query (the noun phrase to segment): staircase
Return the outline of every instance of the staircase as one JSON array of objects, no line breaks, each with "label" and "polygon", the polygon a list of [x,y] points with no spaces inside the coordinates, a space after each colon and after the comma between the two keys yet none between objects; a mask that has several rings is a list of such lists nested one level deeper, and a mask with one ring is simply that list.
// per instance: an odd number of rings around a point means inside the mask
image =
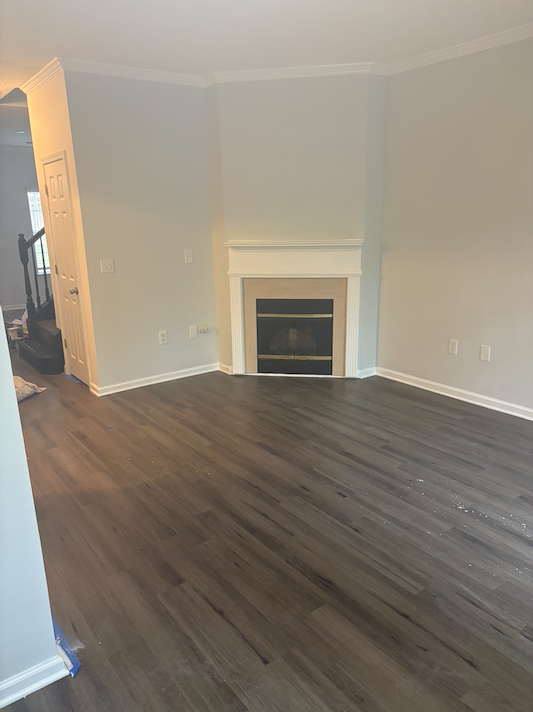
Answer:
[{"label": "staircase", "polygon": [[[40,288],[35,254],[35,250],[40,250],[43,267],[45,263],[45,258],[42,240],[44,233],[44,227],[27,241],[22,233],[18,237],[19,254],[24,272],[26,298],[28,337],[19,341],[20,356],[41,374],[51,375],[63,373],[64,359],[60,329],[56,326],[53,297],[49,292],[48,277],[45,268],[43,276],[45,295],[45,300],[41,302]],[[29,268],[31,254],[31,259],[33,278],[33,285]],[[33,299],[33,290],[35,290],[36,304]]]}]

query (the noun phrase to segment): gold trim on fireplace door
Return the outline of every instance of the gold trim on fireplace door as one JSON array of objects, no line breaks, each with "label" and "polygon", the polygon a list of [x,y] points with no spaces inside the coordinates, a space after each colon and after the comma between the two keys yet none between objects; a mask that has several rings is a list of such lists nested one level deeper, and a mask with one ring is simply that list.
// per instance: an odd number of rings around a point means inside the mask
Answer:
[{"label": "gold trim on fireplace door", "polygon": [[[244,278],[243,284],[244,339],[245,343],[245,373],[257,373],[257,318],[256,299],[333,299],[333,324],[332,375],[339,376],[345,376],[346,295],[347,289],[347,280],[343,278]],[[311,315],[300,315],[308,318]],[[272,316],[282,316],[278,314]]]}]

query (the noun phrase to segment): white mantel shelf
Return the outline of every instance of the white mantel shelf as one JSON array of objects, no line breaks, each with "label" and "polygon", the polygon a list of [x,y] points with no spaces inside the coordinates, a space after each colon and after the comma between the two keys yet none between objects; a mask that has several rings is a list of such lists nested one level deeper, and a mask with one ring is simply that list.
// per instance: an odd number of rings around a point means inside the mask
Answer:
[{"label": "white mantel shelf", "polygon": [[355,377],[357,372],[357,350],[361,259],[362,239],[346,239],[342,240],[253,240],[228,241],[224,243],[229,253],[229,268],[233,364],[233,374],[245,374],[244,322],[243,307],[243,278],[347,278],[345,377]]},{"label": "white mantel shelf", "polygon": [[328,250],[356,248],[362,246],[364,239],[347,239],[334,241],[316,240],[285,240],[281,241],[265,240],[228,241],[223,244],[230,249],[237,250],[242,249],[246,250],[255,249],[263,250],[274,249],[274,250],[295,248],[304,249],[324,249]]}]

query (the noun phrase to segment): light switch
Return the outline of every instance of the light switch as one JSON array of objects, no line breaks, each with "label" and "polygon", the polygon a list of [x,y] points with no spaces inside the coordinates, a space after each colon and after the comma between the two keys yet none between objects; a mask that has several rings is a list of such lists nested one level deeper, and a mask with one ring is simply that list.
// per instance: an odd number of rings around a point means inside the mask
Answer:
[{"label": "light switch", "polygon": [[488,362],[490,361],[491,349],[491,347],[487,345],[481,345],[480,348],[480,357],[479,355],[480,360]]},{"label": "light switch", "polygon": [[184,257],[185,263],[193,263],[194,259],[193,258],[193,250],[191,249],[185,249],[184,252]]},{"label": "light switch", "polygon": [[102,274],[109,273],[113,273],[115,272],[115,268],[114,259],[109,258],[100,260],[100,266],[101,272]]}]

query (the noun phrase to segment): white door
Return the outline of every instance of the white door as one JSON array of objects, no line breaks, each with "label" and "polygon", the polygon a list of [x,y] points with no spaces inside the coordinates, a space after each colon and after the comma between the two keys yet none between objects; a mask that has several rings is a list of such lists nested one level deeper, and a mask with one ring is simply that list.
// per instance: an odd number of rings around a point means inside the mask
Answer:
[{"label": "white door", "polygon": [[62,335],[65,359],[65,370],[88,385],[89,381],[83,314],[80,306],[79,293],[80,287],[78,278],[76,246],[66,167],[64,158],[60,158],[44,165],[46,188],[49,216],[49,223],[46,227],[48,240],[52,247],[57,277],[55,281],[54,302]]}]

